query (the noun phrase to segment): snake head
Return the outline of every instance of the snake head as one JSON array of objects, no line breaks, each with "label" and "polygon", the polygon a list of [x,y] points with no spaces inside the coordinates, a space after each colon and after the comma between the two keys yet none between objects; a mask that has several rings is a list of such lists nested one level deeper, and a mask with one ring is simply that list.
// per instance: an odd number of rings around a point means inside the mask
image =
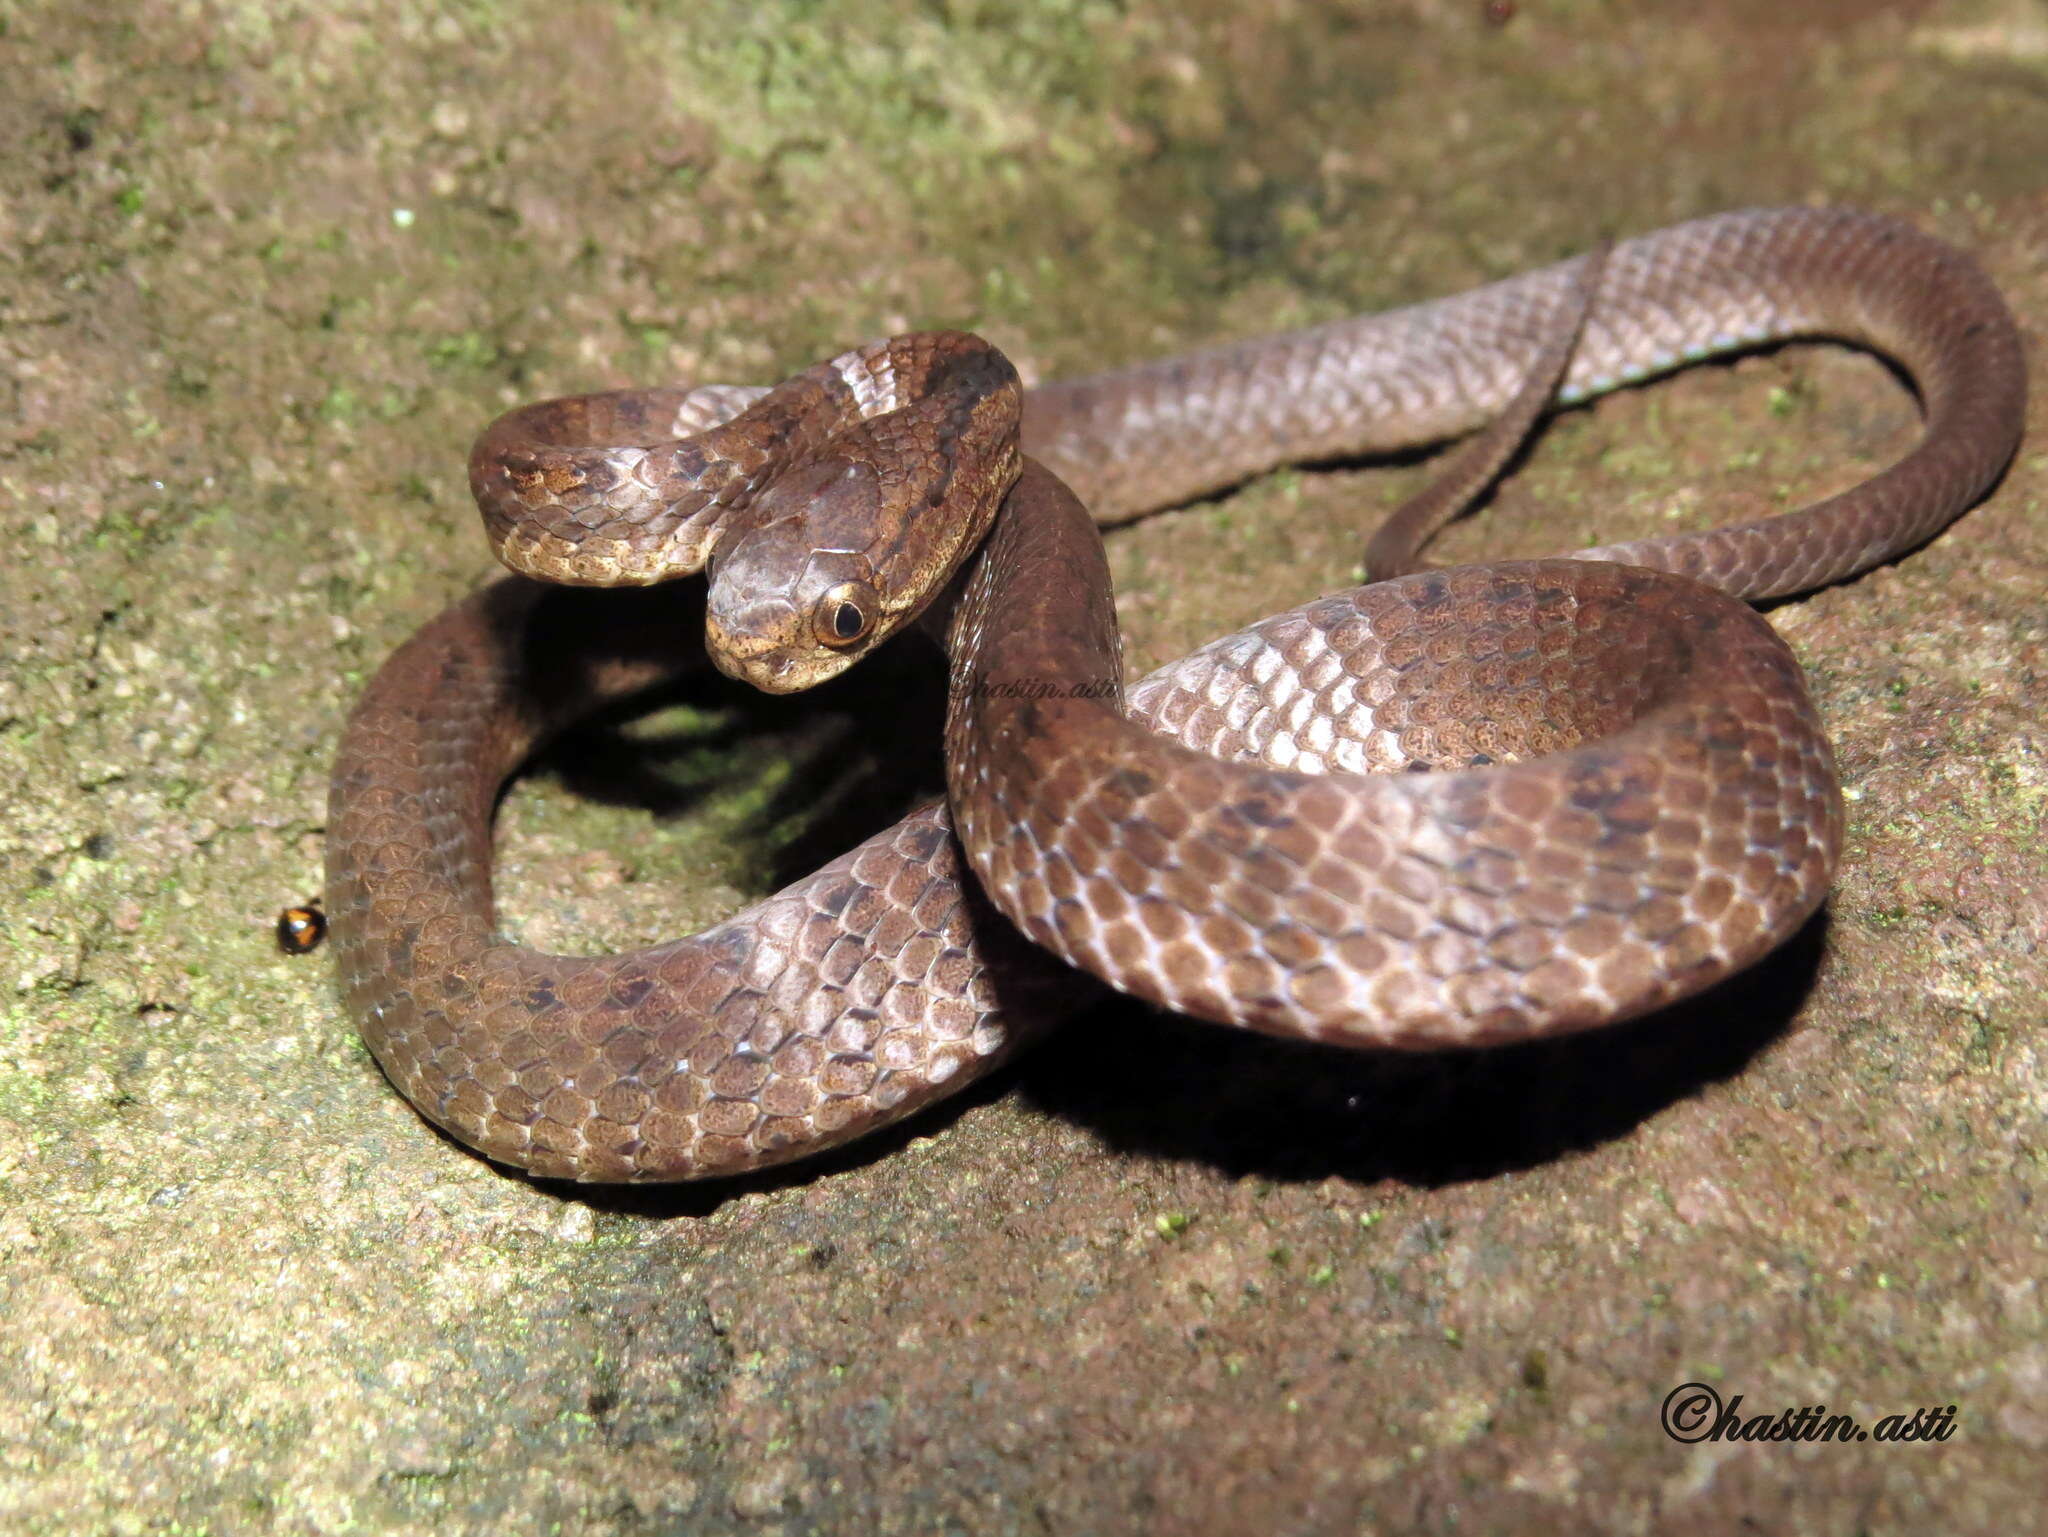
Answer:
[{"label": "snake head", "polygon": [[708,651],[721,671],[770,693],[785,693],[810,688],[840,673],[914,616],[929,594],[913,590],[888,591],[866,549],[890,543],[879,479],[868,463],[830,455],[785,475],[757,500],[740,526],[722,540],[710,563],[711,583],[706,623]]},{"label": "snake head", "polygon": [[706,641],[714,661],[724,671],[769,693],[807,689],[838,674],[917,616],[941,591],[987,532],[1022,463],[1016,440],[1018,391],[1014,370],[996,353],[999,369],[983,360],[951,389],[854,422],[827,440],[812,457],[782,472],[736,515],[712,554]]}]

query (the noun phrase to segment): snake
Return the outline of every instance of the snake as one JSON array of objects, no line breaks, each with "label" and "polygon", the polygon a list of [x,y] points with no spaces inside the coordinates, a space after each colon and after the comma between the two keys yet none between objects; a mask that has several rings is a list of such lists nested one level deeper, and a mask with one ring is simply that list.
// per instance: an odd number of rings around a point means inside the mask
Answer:
[{"label": "snake", "polygon": [[[1112,989],[1200,1019],[1350,1048],[1428,1050],[1528,1041],[1642,1016],[1748,966],[1805,923],[1826,897],[1842,845],[1843,808],[1828,740],[1792,653],[1750,604],[1843,580],[1925,542],[1995,486],[2019,443],[2027,383],[2017,327],[1973,258],[1899,220],[1846,208],[1728,212],[1659,230],[1454,296],[1027,389],[999,350],[966,333],[918,332],[857,348],[775,386],[624,390],[520,406],[482,432],[469,476],[503,574],[432,619],[376,672],[346,722],[331,775],[325,890],[345,1001],[382,1070],[424,1118],[491,1159],[551,1180],[670,1181],[737,1175],[839,1146],[956,1092]],[[1521,561],[1410,570],[1277,613],[1126,686],[1101,529],[1289,465],[1376,456],[1471,435],[1523,399],[1568,330],[1554,403],[1571,404],[1711,358],[1799,338],[1835,338],[1891,361],[1918,395],[1924,431],[1898,461],[1838,496],[1768,519]],[[549,955],[498,933],[492,882],[492,813],[504,783],[554,733],[701,660],[676,590],[574,594],[573,586],[644,587],[703,570],[705,643],[719,668],[774,692],[810,686],[913,627],[947,643],[946,795],[784,889],[702,932],[625,954]]]}]

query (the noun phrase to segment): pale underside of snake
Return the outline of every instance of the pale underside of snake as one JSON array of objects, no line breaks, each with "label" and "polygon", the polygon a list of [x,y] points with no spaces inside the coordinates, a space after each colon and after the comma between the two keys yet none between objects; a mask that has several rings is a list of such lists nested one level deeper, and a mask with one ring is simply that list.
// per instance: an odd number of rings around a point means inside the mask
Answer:
[{"label": "pale underside of snake", "polygon": [[[1452,298],[1023,393],[1001,354],[957,334],[899,337],[817,366],[779,389],[650,390],[543,403],[494,422],[472,453],[472,481],[500,556],[520,572],[453,606],[393,654],[351,715],[332,776],[327,894],[346,997],[383,1069],[423,1115],[483,1153],[545,1177],[669,1181],[738,1173],[840,1144],[955,1091],[1100,993],[1069,966],[1158,1004],[1220,1022],[1352,1047],[1442,1048],[1527,1040],[1634,1017],[1710,985],[1775,947],[1824,900],[1841,840],[1831,753],[1790,652],[1743,602],[1839,581],[1930,538],[1996,482],[2021,433],[2025,367],[2011,315],[1970,258],[1895,221],[1853,211],[1794,209],[1725,214],[1616,244],[1597,272],[1566,262]],[[1586,301],[1558,394],[1573,401],[1701,359],[1793,337],[1836,337],[1893,359],[1918,391],[1926,431],[1905,459],[1839,497],[1762,523],[1574,552],[1570,558],[1424,572],[1325,597],[1204,647],[1124,692],[1107,571],[1096,527],[1212,492],[1282,463],[1387,452],[1465,434],[1529,395],[1583,291]],[[710,563],[709,636],[724,668],[774,690],[826,677],[917,617],[949,625],[948,795],[801,881],[707,931],[632,954],[564,958],[511,944],[495,932],[490,853],[495,796],[536,745],[577,715],[657,680],[671,634],[579,635],[567,690],[540,581],[652,583]]]}]

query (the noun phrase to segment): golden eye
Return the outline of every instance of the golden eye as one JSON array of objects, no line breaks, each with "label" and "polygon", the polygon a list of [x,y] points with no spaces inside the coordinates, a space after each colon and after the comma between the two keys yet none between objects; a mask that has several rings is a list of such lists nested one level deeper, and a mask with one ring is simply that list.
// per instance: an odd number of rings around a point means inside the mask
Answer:
[{"label": "golden eye", "polygon": [[813,630],[818,640],[827,646],[844,648],[860,640],[870,632],[876,620],[878,606],[875,594],[865,583],[847,582],[839,584],[827,591],[814,609]]}]

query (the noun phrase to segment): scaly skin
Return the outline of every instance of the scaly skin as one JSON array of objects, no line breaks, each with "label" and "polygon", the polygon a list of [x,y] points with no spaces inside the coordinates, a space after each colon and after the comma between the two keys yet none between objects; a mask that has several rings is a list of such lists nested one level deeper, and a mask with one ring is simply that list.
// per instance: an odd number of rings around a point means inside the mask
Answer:
[{"label": "scaly skin", "polygon": [[[976,886],[942,808],[923,810],[807,879],[704,933],[623,957],[549,957],[494,935],[489,821],[496,790],[535,742],[578,712],[652,678],[683,641],[623,601],[615,634],[525,579],[502,582],[447,611],[393,655],[356,707],[337,757],[330,805],[328,899],[344,986],[371,1050],[421,1113],[488,1155],[545,1175],[592,1180],[697,1179],[783,1162],[851,1138],[957,1089],[1093,994],[1045,949],[1146,998],[1224,1022],[1350,1044],[1415,1047],[1533,1038],[1629,1017],[1704,987],[1778,944],[1823,900],[1841,843],[1829,750],[1788,651],[1741,602],[1842,579],[1929,538],[1992,485],[2018,443],[2026,381],[2012,318],[1970,259],[1895,222],[1845,210],[1730,213],[1617,244],[1607,257],[1562,385],[1576,399],[1713,354],[1802,334],[1847,338],[1896,360],[1921,392],[1927,433],[1905,460],[1839,497],[1768,522],[1507,565],[1422,574],[1324,599],[1212,644],[1138,685],[1123,716],[1113,611],[1095,529],[1292,460],[1392,450],[1470,430],[1502,411],[1537,369],[1580,280],[1571,262],[1438,302],[1030,392],[1022,410],[1022,476],[1002,419],[1015,387],[970,337],[903,338],[821,365],[784,390],[654,391],[529,406],[486,431],[471,464],[488,525],[513,563],[560,581],[653,581],[713,557],[712,615],[767,679],[809,646],[830,664],[880,637],[860,586],[860,632],[837,644],[839,569],[803,603],[770,602],[755,562],[733,557],[750,530],[873,504],[869,569],[938,570],[910,513],[939,487],[998,504],[954,610],[948,797]],[[777,502],[778,475],[846,497]]]}]

